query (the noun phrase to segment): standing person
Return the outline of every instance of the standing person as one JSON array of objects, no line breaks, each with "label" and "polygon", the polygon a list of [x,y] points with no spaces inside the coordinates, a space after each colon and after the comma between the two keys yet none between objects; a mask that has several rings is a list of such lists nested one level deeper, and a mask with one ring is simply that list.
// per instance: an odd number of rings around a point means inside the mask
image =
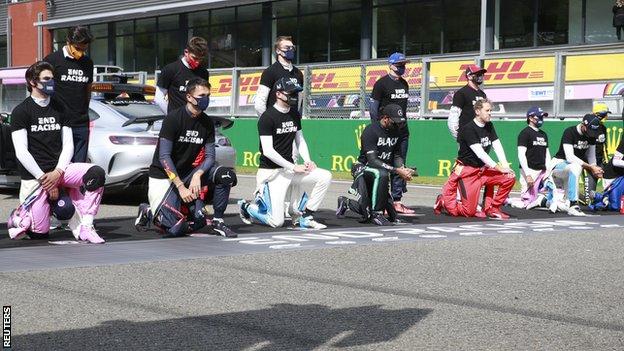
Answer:
[{"label": "standing person", "polygon": [[[348,193],[355,195],[356,200],[342,196],[338,196],[338,207],[336,213],[339,218],[343,216],[349,208],[360,216],[363,221],[368,221],[381,226],[391,225],[396,220],[394,208],[390,200],[389,187],[390,174],[396,174],[406,180],[411,180],[414,170],[406,168],[400,154],[398,132],[406,121],[402,108],[395,104],[390,104],[382,108],[379,123],[372,123],[365,128],[361,136],[361,148],[357,163],[353,164],[352,171],[354,182]],[[383,215],[385,210],[389,218]]]},{"label": "standing person", "polygon": [[[178,237],[203,228],[207,223],[201,189],[208,186],[213,201],[214,215],[212,222],[213,230],[223,236],[230,237],[238,236],[224,223],[223,218],[228,202],[231,187],[236,185],[236,176],[233,170],[229,168],[219,167],[215,159],[215,127],[212,119],[203,112],[208,106],[210,94],[210,84],[202,78],[192,78],[185,87],[186,97],[186,105],[172,111],[164,120],[159,136],[158,143],[149,172],[148,196],[149,204],[141,204],[135,225],[139,231],[149,225],[152,218],[155,225],[165,232],[165,237]],[[183,213],[182,207],[183,203],[188,205],[188,216]],[[203,156],[197,165],[197,156],[203,149]]]},{"label": "standing person", "polygon": [[[410,62],[403,53],[395,52],[388,59],[389,69],[389,73],[375,82],[372,93],[370,108],[370,115],[373,123],[379,123],[380,112],[382,108],[390,104],[395,104],[401,107],[403,115],[407,119],[407,107],[409,95],[409,86],[406,80],[402,78],[406,68],[406,64]],[[415,215],[415,211],[403,205],[401,201],[404,193],[407,192],[406,180],[395,174],[391,174],[391,189],[394,209],[397,213],[407,215]],[[409,130],[406,122],[399,131],[399,145],[400,155],[403,161],[407,163],[407,158],[409,139]]]},{"label": "standing person", "polygon": [[613,15],[613,25],[616,29],[616,33],[618,40],[622,40],[622,33],[624,26],[624,0],[616,0],[616,1],[612,9]]},{"label": "standing person", "polygon": [[70,163],[74,152],[73,147],[72,132],[65,108],[59,101],[51,98],[55,92],[53,67],[49,62],[39,61],[30,66],[26,71],[25,77],[30,95],[12,111],[11,134],[19,166],[21,179],[19,199],[22,204],[27,201],[31,204],[27,212],[17,211],[12,212],[7,225],[12,239],[17,239],[27,235],[32,239],[45,239],[49,238],[50,222],[50,203],[58,199],[61,192],[67,192],[76,211],[68,224],[77,240],[83,240],[92,243],[105,243],[93,226],[93,220],[98,211],[105,180],[105,172],[100,166],[86,163]]},{"label": "standing person", "polygon": [[[439,214],[444,210],[452,216],[478,217],[482,218],[489,217],[493,219],[509,219],[509,215],[499,209],[505,202],[515,183],[515,174],[508,166],[504,150],[491,121],[491,101],[484,99],[476,102],[474,106],[475,118],[470,122],[461,127],[458,138],[459,147],[458,156],[455,166],[448,180],[443,187],[442,194],[438,195],[434,208],[434,213]],[[483,211],[477,211],[480,189],[485,186],[486,190]],[[500,164],[496,163],[488,154],[493,147]],[[494,186],[498,186],[498,191],[494,194]],[[460,200],[456,199],[459,190]]]},{"label": "standing person", "polygon": [[[282,77],[275,84],[276,103],[262,114],[258,121],[258,126],[260,157],[260,165],[256,177],[257,186],[256,197],[252,204],[244,200],[239,201],[241,219],[247,224],[252,224],[253,221],[273,227],[281,227],[284,222],[284,200],[290,192],[290,209],[293,213],[293,224],[303,228],[323,229],[327,226],[314,220],[314,215],[325,196],[331,182],[331,172],[318,168],[311,159],[301,126],[301,115],[290,103],[302,89],[300,85],[292,80]],[[293,144],[302,158],[305,164],[296,164],[293,159]]]},{"label": "standing person", "polygon": [[155,101],[163,111],[168,114],[177,109],[187,105],[186,90],[187,83],[192,79],[199,78],[209,81],[209,74],[207,69],[203,63],[208,52],[208,43],[203,37],[192,37],[188,42],[182,57],[174,62],[167,64],[162,70],[158,78]]},{"label": "standing person", "polygon": [[487,98],[486,94],[480,87],[484,80],[484,74],[488,71],[476,65],[468,65],[464,73],[467,80],[467,84],[455,93],[447,122],[449,130],[454,139],[457,139],[457,135],[459,130],[463,125],[472,121],[475,116],[475,111],[474,106],[477,101]]},{"label": "standing person", "polygon": [[52,98],[61,103],[65,108],[69,125],[72,129],[74,149],[72,162],[86,162],[88,156],[89,134],[89,104],[91,96],[91,85],[93,81],[93,61],[85,54],[93,38],[87,27],[77,26],[68,29],[66,37],[66,45],[59,50],[46,56],[43,61],[48,62],[54,67],[55,94]]},{"label": "standing person", "polygon": [[[296,56],[296,47],[293,43],[291,36],[278,36],[274,43],[274,49],[277,60],[273,64],[263,71],[254,102],[254,107],[259,117],[270,107],[276,103],[275,84],[281,78],[291,79],[299,85],[303,87],[303,74],[293,63]],[[301,111],[299,95],[291,97],[291,106]]]},{"label": "standing person", "polygon": [[553,172],[553,178],[558,186],[566,189],[566,193],[568,204],[568,214],[574,216],[585,216],[578,205],[578,182],[583,169],[587,170],[594,176],[598,178],[602,178],[603,169],[596,165],[596,154],[595,147],[596,139],[599,135],[600,125],[599,117],[593,114],[586,114],[581,122],[577,125],[566,128],[563,133],[558,151],[555,155],[553,161],[555,165]]}]

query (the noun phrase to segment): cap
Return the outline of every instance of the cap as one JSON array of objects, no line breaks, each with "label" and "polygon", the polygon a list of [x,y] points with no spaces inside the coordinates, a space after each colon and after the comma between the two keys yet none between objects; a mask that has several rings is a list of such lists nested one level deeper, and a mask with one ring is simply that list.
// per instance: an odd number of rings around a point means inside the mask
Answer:
[{"label": "cap", "polygon": [[535,116],[536,117],[543,118],[548,116],[548,113],[543,111],[542,108],[534,106],[534,107],[529,108],[526,114],[527,117]]},{"label": "cap", "polygon": [[299,92],[303,91],[303,89],[296,80],[297,79],[291,79],[283,77],[276,81],[274,87],[276,91],[281,91],[285,92],[289,94],[295,92]]},{"label": "cap", "polygon": [[390,104],[383,107],[381,113],[382,116],[387,116],[394,122],[398,124],[407,122],[406,121],[406,117],[405,117],[402,109],[399,105],[395,104]]},{"label": "cap", "polygon": [[466,75],[471,74],[483,74],[487,72],[487,70],[480,67],[480,66],[473,64],[467,66],[465,71]]},{"label": "cap", "polygon": [[404,54],[399,52],[394,52],[396,53],[391,54],[388,59],[388,63],[390,64],[403,63],[407,63],[411,61],[407,59]]},{"label": "cap", "polygon": [[70,197],[66,194],[62,193],[57,200],[51,202],[50,204],[52,212],[58,220],[68,220],[72,218],[75,212],[75,208],[72,202]]},{"label": "cap", "polygon": [[587,114],[583,117],[582,124],[587,127],[586,135],[590,137],[591,138],[597,138],[600,133],[600,118],[593,114]]},{"label": "cap", "polygon": [[604,103],[597,103],[595,104],[594,104],[592,112],[595,114],[598,114],[605,115],[609,113],[612,113],[609,109],[607,105]]}]

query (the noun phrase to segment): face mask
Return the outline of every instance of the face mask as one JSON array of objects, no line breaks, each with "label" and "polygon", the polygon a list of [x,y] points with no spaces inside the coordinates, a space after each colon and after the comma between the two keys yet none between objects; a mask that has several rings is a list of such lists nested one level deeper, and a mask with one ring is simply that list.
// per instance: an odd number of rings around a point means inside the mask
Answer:
[{"label": "face mask", "polygon": [[396,68],[395,72],[398,76],[402,76],[405,72],[406,68],[405,66],[395,66]]},{"label": "face mask", "polygon": [[289,50],[285,50],[287,51],[279,50],[284,54],[282,55],[286,60],[290,61],[293,61],[295,58],[295,49],[291,49]]},{"label": "face mask", "polygon": [[194,70],[200,66],[201,62],[202,61],[194,59],[188,54],[186,54],[185,57],[190,69],[193,70]]},{"label": "face mask", "polygon": [[473,76],[473,79],[472,79],[475,84],[479,85],[483,84],[484,80],[484,76],[482,75],[476,75],[478,76]]},{"label": "face mask", "polygon": [[537,128],[541,128],[543,126],[544,122],[545,121],[541,118],[536,118],[535,124]]},{"label": "face mask", "polygon": [[[298,97],[295,95],[287,95],[287,98],[285,99],[279,99],[282,101],[286,103],[291,107],[298,107]],[[285,93],[284,95],[286,95]]]},{"label": "face mask", "polygon": [[43,86],[40,89],[43,93],[49,96],[51,96],[55,93],[54,88],[55,84],[54,79],[49,79],[51,80],[43,81],[39,81],[39,83]]},{"label": "face mask", "polygon": [[72,57],[77,60],[81,59],[84,55],[84,51],[79,50],[72,45],[69,45],[68,48],[69,48],[69,52]]},{"label": "face mask", "polygon": [[200,97],[194,97],[194,98],[197,102],[198,103],[194,106],[201,111],[203,111],[207,109],[208,108],[210,99],[209,96],[202,96]]}]

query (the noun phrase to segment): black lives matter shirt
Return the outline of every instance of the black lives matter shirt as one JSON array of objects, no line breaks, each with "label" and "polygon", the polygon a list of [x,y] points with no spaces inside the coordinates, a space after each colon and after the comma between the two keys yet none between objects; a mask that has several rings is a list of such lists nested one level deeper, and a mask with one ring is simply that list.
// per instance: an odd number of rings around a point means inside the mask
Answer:
[{"label": "black lives matter shirt", "polygon": [[571,144],[574,149],[574,155],[579,158],[585,162],[588,162],[587,151],[591,145],[595,145],[595,139],[586,136],[578,133],[577,126],[572,126],[565,129],[563,134],[561,140],[558,152],[554,156],[559,159],[566,160],[565,152],[563,146],[565,144]]},{"label": "black lives matter shirt", "polygon": [[474,108],[474,104],[479,100],[485,99],[486,95],[482,89],[476,90],[467,85],[455,92],[453,99],[452,106],[460,107],[461,111],[459,119],[459,125],[460,129],[465,124],[473,120],[475,116]]},{"label": "black lives matter shirt", "polygon": [[90,93],[88,87],[93,81],[93,62],[89,57],[85,56],[78,60],[65,57],[62,49],[48,55],[44,60],[52,65],[54,69],[55,89],[55,94],[51,97],[62,104],[66,110],[66,117],[71,127],[87,126],[89,122],[89,118],[88,113]]},{"label": "black lives matter shirt", "polygon": [[[64,116],[64,110],[62,105],[55,101],[51,101],[46,107],[42,107],[35,103],[33,99],[29,97],[13,109],[11,116],[11,131],[17,131],[23,129],[27,130],[28,150],[42,171],[46,173],[55,169],[62,150],[62,126],[68,126],[67,121]],[[25,180],[31,180],[35,178],[20,164],[19,169],[21,178]]]},{"label": "black lives matter shirt", "polygon": [[157,82],[157,86],[167,90],[168,102],[167,112],[169,113],[181,107],[186,105],[186,85],[188,81],[194,78],[201,78],[207,81],[209,80],[209,74],[206,68],[201,66],[193,70],[192,70],[183,64],[182,59],[180,59],[167,65],[163,68]]},{"label": "black lives matter shirt", "polygon": [[361,136],[361,147],[360,154],[357,161],[364,164],[367,164],[367,159],[366,154],[370,151],[377,151],[378,157],[383,162],[392,166],[395,154],[399,153],[398,146],[398,141],[399,137],[396,133],[392,133],[381,127],[379,123],[372,123],[365,128]]},{"label": "black lives matter shirt", "polygon": [[496,132],[492,123],[490,122],[486,123],[484,127],[478,126],[473,120],[460,128],[460,132],[458,138],[459,145],[458,158],[459,161],[466,165],[479,168],[484,166],[485,164],[474,152],[470,147],[470,145],[479,144],[482,146],[486,153],[489,153],[493,142],[498,139]]},{"label": "black lives matter shirt", "polygon": [[[184,106],[169,113],[163,122],[158,139],[163,138],[173,142],[173,146],[171,156],[178,175],[182,178],[187,177],[194,168],[193,164],[197,156],[207,143],[214,143],[215,139],[215,128],[212,119],[203,113],[198,116],[193,118]],[[154,178],[161,179],[169,178],[159,159],[160,145],[158,145],[155,151],[152,163],[149,170],[149,176]]]},{"label": "black lives matter shirt", "polygon": [[[260,117],[257,124],[259,136],[272,136],[273,142],[273,147],[282,157],[290,162],[293,162],[293,143],[297,131],[301,129],[301,116],[295,109],[291,108],[288,113],[283,113],[277,110],[274,106],[270,106]],[[282,168],[265,156],[260,141],[259,149],[261,153],[259,168],[275,169],[276,168]]]},{"label": "black lives matter shirt", "polygon": [[601,165],[609,161],[608,159],[605,159],[605,146],[607,133],[607,129],[605,125],[601,123],[599,126],[599,134],[597,138],[596,139],[596,155],[597,165]]},{"label": "black lives matter shirt", "polygon": [[[379,101],[379,113],[381,112],[382,108],[390,104],[396,104],[400,106],[403,112],[403,116],[407,116],[406,113],[409,95],[409,84],[401,77],[395,80],[390,75],[386,75],[375,82],[372,93],[372,99]],[[403,136],[409,135],[409,131],[406,123],[405,127],[401,131]]]},{"label": "black lives matter shirt", "polygon": [[[624,176],[624,168],[620,167],[615,167],[613,164],[613,157],[612,157],[608,164],[604,167],[604,178],[607,179],[613,179],[619,177]],[[624,139],[621,139],[616,151],[622,154],[624,154]]]},{"label": "black lives matter shirt", "polygon": [[533,170],[546,170],[546,154],[548,147],[548,138],[546,133],[541,130],[535,130],[528,125],[526,128],[522,130],[517,139],[517,146],[523,146],[527,148],[526,155],[528,167]]},{"label": "black lives matter shirt", "polygon": [[271,89],[267,101],[267,108],[274,105],[276,101],[275,91],[274,86],[276,82],[280,79],[284,77],[292,80],[297,82],[301,86],[303,86],[303,74],[297,67],[293,66],[291,72],[284,68],[280,62],[277,61],[263,71],[262,76],[261,74],[260,84],[265,86]]}]

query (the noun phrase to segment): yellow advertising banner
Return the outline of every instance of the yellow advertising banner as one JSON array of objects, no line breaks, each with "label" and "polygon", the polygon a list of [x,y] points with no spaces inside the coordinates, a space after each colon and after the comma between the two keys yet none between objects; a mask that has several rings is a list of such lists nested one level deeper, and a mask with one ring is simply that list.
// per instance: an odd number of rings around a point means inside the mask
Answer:
[{"label": "yellow advertising banner", "polygon": [[594,55],[572,56],[568,57],[566,63],[566,68],[565,81],[608,80],[624,79],[624,54],[604,54],[602,55]]}]

